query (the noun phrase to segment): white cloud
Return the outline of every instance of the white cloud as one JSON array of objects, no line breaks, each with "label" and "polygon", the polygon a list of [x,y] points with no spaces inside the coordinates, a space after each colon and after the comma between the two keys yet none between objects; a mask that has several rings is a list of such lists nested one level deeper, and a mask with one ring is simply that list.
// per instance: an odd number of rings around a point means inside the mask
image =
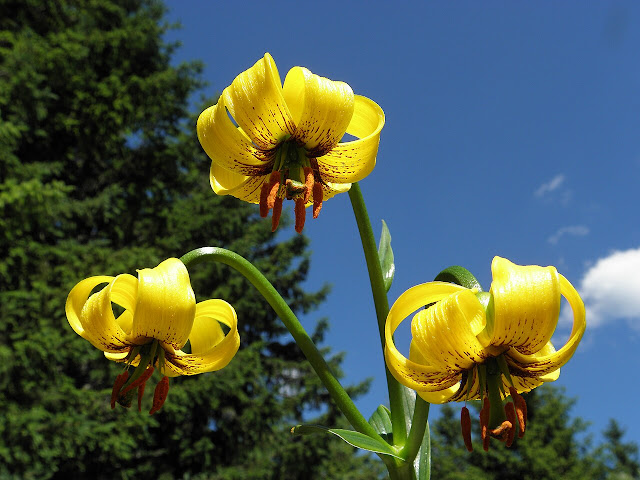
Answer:
[{"label": "white cloud", "polygon": [[578,290],[585,304],[587,315],[587,325],[591,328],[601,326],[616,320],[625,319],[635,328],[640,328],[640,248],[621,251],[615,251],[608,256],[600,259],[588,269],[582,279]]},{"label": "white cloud", "polygon": [[556,190],[561,186],[565,179],[565,176],[562,174],[558,174],[549,181],[541,185],[535,190],[534,195],[538,197],[542,197],[547,194]]},{"label": "white cloud", "polygon": [[560,238],[565,235],[584,236],[590,232],[589,228],[583,225],[576,225],[574,226],[569,226],[563,227],[559,229],[552,235],[548,237],[547,241],[552,244],[557,244]]}]

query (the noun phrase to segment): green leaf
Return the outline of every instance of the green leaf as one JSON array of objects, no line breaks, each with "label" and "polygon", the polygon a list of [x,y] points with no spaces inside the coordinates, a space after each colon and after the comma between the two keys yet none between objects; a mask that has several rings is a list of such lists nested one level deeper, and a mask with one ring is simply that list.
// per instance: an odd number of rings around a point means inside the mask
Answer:
[{"label": "green leaf", "polygon": [[378,255],[381,267],[385,289],[388,292],[391,286],[395,273],[394,255],[390,244],[391,242],[391,236],[385,221],[382,219],[382,229],[378,249]]},{"label": "green leaf", "polygon": [[388,444],[374,439],[364,434],[354,431],[342,429],[331,429],[326,427],[315,425],[297,425],[291,429],[291,433],[295,435],[321,434],[326,433],[332,434],[340,438],[347,443],[353,446],[364,450],[395,457],[402,460],[397,454],[395,450]]},{"label": "green leaf", "polygon": [[390,411],[385,405],[380,405],[370,417],[369,422],[380,436],[386,440],[389,444],[393,444],[392,428],[392,424],[390,416]]},{"label": "green leaf", "polygon": [[[428,422],[421,446],[415,459],[414,458],[413,466],[416,480],[429,480],[430,478],[431,467],[430,444],[430,436],[429,425]],[[415,407],[416,397],[416,392],[413,390],[403,386],[403,396],[402,396],[405,414],[405,419],[407,431],[409,431],[411,427],[411,421]]]},{"label": "green leaf", "polygon": [[434,279],[434,281],[440,281],[452,283],[471,289],[476,289],[480,292],[483,291],[480,284],[473,274],[470,273],[466,268],[459,266],[451,266],[441,271]]}]

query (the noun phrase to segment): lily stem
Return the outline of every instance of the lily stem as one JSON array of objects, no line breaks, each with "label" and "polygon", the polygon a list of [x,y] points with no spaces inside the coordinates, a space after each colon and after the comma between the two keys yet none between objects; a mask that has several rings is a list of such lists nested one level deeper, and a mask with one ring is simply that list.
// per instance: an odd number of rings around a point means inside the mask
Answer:
[{"label": "lily stem", "polygon": [[385,442],[361,414],[348,394],[331,372],[325,360],[291,309],[274,287],[254,265],[240,255],[226,249],[215,247],[204,247],[189,252],[179,259],[187,266],[192,266],[207,260],[211,260],[225,264],[231,267],[247,278],[267,301],[285,325],[337,405],[355,430],[379,441]]},{"label": "lily stem", "polygon": [[[349,195],[360,235],[368,271],[377,319],[381,346],[384,354],[385,336],[385,324],[389,309],[388,300],[377,249],[373,232],[368,214],[361,190],[357,182],[352,184]],[[385,370],[389,395],[391,416],[393,432],[393,441],[396,446],[404,443],[407,437],[402,387],[391,374],[385,363]]]}]

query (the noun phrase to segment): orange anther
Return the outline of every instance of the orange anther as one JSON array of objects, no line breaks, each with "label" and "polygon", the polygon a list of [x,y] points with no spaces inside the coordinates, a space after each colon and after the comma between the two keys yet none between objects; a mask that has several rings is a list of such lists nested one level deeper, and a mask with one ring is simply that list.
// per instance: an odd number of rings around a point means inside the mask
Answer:
[{"label": "orange anther", "polygon": [[483,446],[484,451],[488,451],[489,449],[490,435],[489,437],[488,427],[490,415],[490,402],[488,397],[484,399],[483,407],[480,412],[481,435]]},{"label": "orange anther", "polygon": [[505,443],[507,447],[510,447],[514,441],[516,428],[515,429],[516,415],[514,405],[512,402],[507,402],[505,406],[505,413],[508,421],[511,423],[512,427],[509,432],[506,439]]},{"label": "orange anther", "polygon": [[161,409],[167,397],[169,388],[169,377],[164,376],[161,380],[156,386],[153,400],[152,407],[149,412],[150,416],[155,413]]},{"label": "orange anther", "polygon": [[260,215],[262,218],[266,218],[268,214],[269,210],[268,202],[268,198],[270,191],[270,185],[268,181],[264,181],[262,185],[260,195],[259,205],[260,209]]},{"label": "orange anther", "polygon": [[465,446],[469,452],[473,451],[471,436],[471,424],[469,411],[466,406],[461,409],[461,425],[462,435]]},{"label": "orange anther", "polygon": [[112,391],[110,404],[112,409],[115,409],[115,404],[119,395],[120,391],[122,387],[126,382],[128,380],[129,374],[127,370],[118,375],[114,383]]},{"label": "orange anther", "polygon": [[273,205],[272,222],[272,232],[275,232],[278,226],[281,215],[282,210],[283,198],[277,197]]},{"label": "orange anther", "polygon": [[301,233],[303,229],[305,222],[306,211],[305,208],[305,203],[303,198],[296,198],[295,201],[295,229],[297,233]]},{"label": "orange anther", "polygon": [[269,192],[267,198],[267,205],[269,209],[273,208],[276,201],[277,195],[280,188],[281,180],[280,172],[276,170],[271,173],[269,181]]},{"label": "orange anther", "polygon": [[515,409],[518,421],[519,429],[518,437],[521,438],[524,436],[526,427],[527,415],[527,408],[526,403],[524,399],[517,391],[514,387],[510,387],[509,390],[515,406]]},{"label": "orange anther", "polygon": [[142,384],[146,382],[150,378],[154,371],[154,366],[149,366],[142,374],[142,375],[122,390],[121,395],[125,395],[128,392]]},{"label": "orange anther", "polygon": [[309,200],[311,196],[314,184],[314,179],[313,170],[309,167],[304,167],[303,170],[305,181],[305,188],[304,203],[306,204]]},{"label": "orange anther", "polygon": [[322,207],[323,195],[323,190],[321,184],[316,182],[313,186],[313,219],[317,218],[319,214]]}]

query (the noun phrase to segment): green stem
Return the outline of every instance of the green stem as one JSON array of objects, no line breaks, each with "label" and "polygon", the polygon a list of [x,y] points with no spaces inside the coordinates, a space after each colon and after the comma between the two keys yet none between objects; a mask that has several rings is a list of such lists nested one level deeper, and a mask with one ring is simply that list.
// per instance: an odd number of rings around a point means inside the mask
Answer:
[{"label": "green stem", "polygon": [[[358,182],[352,184],[349,195],[359,231],[369,275],[376,313],[381,344],[383,352],[385,343],[385,324],[389,309],[388,301],[377,249],[373,232],[364,200]],[[395,445],[403,444],[407,436],[404,409],[402,398],[402,387],[391,374],[385,363],[385,368],[390,404],[391,418],[393,430],[393,441]]]},{"label": "green stem", "polygon": [[407,463],[412,463],[418,453],[423,441],[427,425],[430,404],[422,399],[419,395],[416,395],[415,407],[409,434],[408,434],[406,443],[400,453]]},{"label": "green stem", "polygon": [[227,265],[233,268],[249,280],[252,284],[268,302],[287,328],[337,405],[355,430],[378,440],[385,442],[362,415],[339,382],[330,371],[329,367],[311,339],[300,323],[296,316],[281,296],[267,279],[253,264],[234,252],[219,247],[203,247],[187,253],[180,260],[187,266],[198,264],[206,260],[213,260]]}]

